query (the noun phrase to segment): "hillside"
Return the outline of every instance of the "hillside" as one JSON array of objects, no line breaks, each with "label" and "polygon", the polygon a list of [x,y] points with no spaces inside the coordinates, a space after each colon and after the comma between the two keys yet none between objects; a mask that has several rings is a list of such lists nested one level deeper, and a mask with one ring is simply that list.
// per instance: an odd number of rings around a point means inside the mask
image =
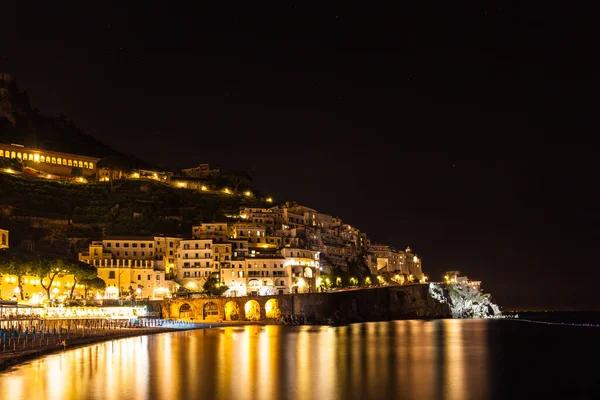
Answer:
[{"label": "hillside", "polygon": [[20,89],[15,81],[8,75],[0,72],[0,142],[21,144],[30,147],[102,158],[108,156],[123,156],[130,159],[131,164],[139,168],[154,169],[154,166],[132,155],[126,155],[114,149],[78,128],[73,122],[63,115],[57,117],[45,116],[31,106],[27,92]]},{"label": "hillside", "polygon": [[61,182],[0,174],[0,226],[11,231],[11,242],[16,245],[23,241],[50,252],[69,252],[76,243],[77,238],[84,240],[101,239],[102,235],[151,235],[155,234],[176,235],[190,235],[192,225],[204,221],[225,221],[228,214],[234,214],[243,206],[270,207],[260,199],[182,189],[151,180],[130,180],[118,182],[111,194],[109,183],[86,184]]}]

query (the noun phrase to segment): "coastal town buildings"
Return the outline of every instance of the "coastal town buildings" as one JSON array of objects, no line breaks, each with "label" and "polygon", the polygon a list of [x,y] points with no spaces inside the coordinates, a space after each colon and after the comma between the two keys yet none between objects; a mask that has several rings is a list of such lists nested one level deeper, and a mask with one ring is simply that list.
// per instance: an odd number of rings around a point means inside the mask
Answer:
[{"label": "coastal town buildings", "polygon": [[[269,293],[300,293],[320,290],[320,275],[336,271],[349,271],[350,265],[364,265],[371,275],[396,276],[401,275],[410,282],[422,281],[424,277],[421,258],[408,247],[404,251],[385,244],[372,243],[366,233],[334,216],[294,202],[286,202],[270,207],[242,207],[222,221],[203,222],[193,226],[187,237],[158,235],[145,237],[129,236],[116,237],[106,236],[100,241],[93,241],[79,253],[79,259],[98,268],[98,276],[108,284],[104,296],[115,299],[125,296],[153,299],[172,296],[178,289],[193,293],[200,292],[209,278],[215,278],[218,284],[230,288],[225,294],[233,296]],[[83,175],[103,180],[110,179],[106,170],[97,168],[98,159],[89,157],[29,148],[14,144],[0,144],[0,157],[21,160],[23,165],[52,174],[70,176],[76,168],[84,170]],[[154,179],[182,189],[205,191],[233,196],[231,189],[210,187],[204,180],[219,175],[220,171],[201,163],[196,167],[182,170],[180,175],[150,170],[133,170],[119,177],[129,179]],[[8,246],[8,232],[0,230],[0,248]],[[56,283],[68,285],[68,279]],[[264,198],[266,203],[272,202],[272,198]],[[250,192],[242,195],[253,197]]]}]

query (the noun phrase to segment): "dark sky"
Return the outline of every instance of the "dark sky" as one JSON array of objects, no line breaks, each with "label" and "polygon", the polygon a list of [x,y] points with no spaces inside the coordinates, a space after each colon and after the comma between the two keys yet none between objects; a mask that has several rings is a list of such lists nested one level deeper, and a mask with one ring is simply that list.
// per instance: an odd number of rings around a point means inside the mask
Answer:
[{"label": "dark sky", "polygon": [[483,280],[484,287],[504,308],[597,308],[600,304],[595,294],[600,276],[595,250],[598,246],[598,177],[594,141],[582,135],[595,119],[588,117],[597,106],[597,69],[592,68],[596,50],[591,8],[551,8],[540,1],[492,3],[476,8],[425,2],[402,2],[395,8],[370,5],[312,6],[287,1],[263,7],[253,1],[242,7],[232,1],[220,10],[198,1],[188,8],[164,1],[124,2],[130,5],[18,1],[3,5],[0,69],[11,74],[29,93],[33,105],[48,115],[65,114],[81,128],[119,150],[174,167],[190,167],[200,163],[252,172],[257,187],[281,200],[294,200],[339,217],[367,232],[374,240],[404,249],[408,244],[424,259],[424,269],[431,279],[440,279],[445,270],[458,269],[470,277]]}]

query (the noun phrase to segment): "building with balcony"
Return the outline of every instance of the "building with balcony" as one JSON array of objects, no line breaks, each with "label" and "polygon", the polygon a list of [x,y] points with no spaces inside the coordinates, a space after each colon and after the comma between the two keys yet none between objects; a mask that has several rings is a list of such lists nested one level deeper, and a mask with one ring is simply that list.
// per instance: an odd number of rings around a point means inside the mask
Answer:
[{"label": "building with balcony", "polygon": [[218,275],[218,264],[214,263],[213,239],[187,239],[181,241],[177,254],[177,259],[175,273],[176,279],[179,284],[193,291],[201,291],[203,285],[208,277]]}]

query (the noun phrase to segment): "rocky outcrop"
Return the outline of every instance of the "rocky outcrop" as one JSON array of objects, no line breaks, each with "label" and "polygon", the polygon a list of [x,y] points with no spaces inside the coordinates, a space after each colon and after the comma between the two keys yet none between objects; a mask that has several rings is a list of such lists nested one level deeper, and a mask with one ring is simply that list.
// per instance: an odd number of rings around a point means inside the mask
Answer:
[{"label": "rocky outcrop", "polygon": [[419,319],[423,318],[427,319],[434,318],[449,318],[451,314],[448,303],[441,302],[431,296],[428,285],[420,284],[414,285],[408,285],[391,288],[390,299],[390,307],[391,317],[395,319]]},{"label": "rocky outcrop", "polygon": [[502,315],[499,306],[493,302],[491,296],[483,293],[477,288],[464,283],[449,284],[433,283],[429,283],[429,289],[430,297],[440,304],[448,304],[452,318],[483,318],[498,317]]}]

